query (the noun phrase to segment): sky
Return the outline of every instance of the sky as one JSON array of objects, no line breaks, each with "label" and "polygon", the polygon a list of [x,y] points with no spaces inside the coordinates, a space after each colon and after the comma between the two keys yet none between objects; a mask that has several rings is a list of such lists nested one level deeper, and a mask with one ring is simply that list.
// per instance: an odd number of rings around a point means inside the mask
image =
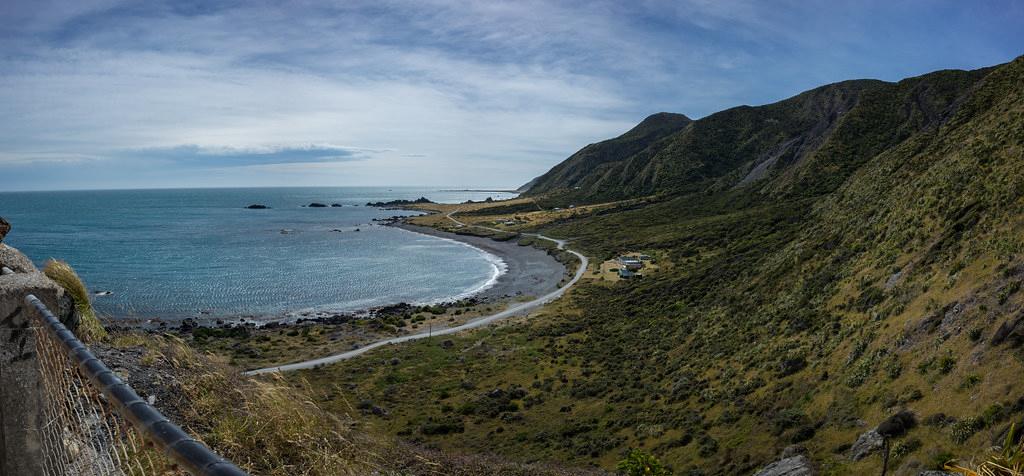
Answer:
[{"label": "sky", "polygon": [[1007,62],[1024,53],[1024,0],[928,1],[821,0],[439,1],[434,0],[264,1],[217,0],[1,0],[0,5],[0,191],[74,189],[261,186],[452,186],[476,188],[516,188],[587,144],[619,135],[653,112],[671,111],[697,118],[734,106],[772,103],[825,83],[857,78],[895,80],[946,68],[971,69]]}]

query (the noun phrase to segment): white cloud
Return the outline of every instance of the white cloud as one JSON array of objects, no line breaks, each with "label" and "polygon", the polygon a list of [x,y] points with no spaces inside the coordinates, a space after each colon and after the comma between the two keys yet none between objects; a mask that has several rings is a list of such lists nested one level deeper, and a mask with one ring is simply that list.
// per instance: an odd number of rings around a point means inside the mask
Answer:
[{"label": "white cloud", "polygon": [[[35,2],[8,0],[0,4],[0,138],[0,166],[61,161],[66,165],[123,160],[123,152],[193,146],[206,150],[292,149],[317,144],[341,144],[347,149],[369,149],[363,160],[310,166],[286,164],[288,184],[383,184],[389,181],[506,186],[527,181],[583,145],[621,133],[648,114],[666,109],[697,117],[734,104],[765,103],[828,81],[871,75],[834,66],[841,62],[883,69],[887,64],[862,54],[873,41],[856,2],[842,5],[742,0],[700,0],[627,2],[423,0],[353,0],[335,3],[311,1],[263,4],[207,1],[89,0]],[[237,176],[254,184],[272,182],[279,171],[262,163]],[[198,173],[181,175],[180,180],[196,180]]]},{"label": "white cloud", "polygon": [[[387,31],[335,29],[342,23],[351,26],[354,20],[343,17],[315,31],[294,32],[323,21],[316,17],[300,17],[297,25],[275,32],[270,41],[259,41],[265,27],[280,26],[278,12],[236,10],[208,17],[160,17],[143,21],[147,31],[138,39],[140,19],[131,18],[95,33],[70,33],[82,37],[62,46],[32,47],[27,54],[0,62],[0,101],[16,120],[6,120],[0,134],[5,156],[30,161],[44,154],[54,157],[101,156],[119,151],[195,145],[204,148],[253,149],[330,143],[432,156],[432,160],[407,163],[415,174],[442,161],[466,165],[486,157],[532,164],[509,184],[526,179],[550,165],[517,151],[543,150],[566,155],[580,144],[618,132],[631,125],[610,113],[625,104],[605,79],[572,73],[548,64],[491,62],[428,46],[380,44]],[[284,58],[261,59],[278,54]]]}]

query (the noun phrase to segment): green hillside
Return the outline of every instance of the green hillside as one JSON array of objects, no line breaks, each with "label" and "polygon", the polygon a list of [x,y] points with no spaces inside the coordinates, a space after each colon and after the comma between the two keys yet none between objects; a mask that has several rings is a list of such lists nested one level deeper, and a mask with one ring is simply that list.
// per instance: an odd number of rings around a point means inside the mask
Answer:
[{"label": "green hillside", "polygon": [[[787,194],[810,195],[830,192],[863,162],[915,134],[934,129],[956,111],[960,101],[990,70],[942,71],[894,83],[871,80],[847,81],[824,86],[773,104],[758,107],[740,106],[694,121],[680,119],[654,133],[640,134],[636,131],[652,131],[648,123],[661,115],[653,116],[619,138],[588,146],[531,183],[529,195],[557,194],[581,202],[612,200],[644,195],[718,191],[754,184]],[[783,177],[781,185],[772,180]]]},{"label": "green hillside", "polygon": [[347,413],[347,402],[370,402],[387,410],[387,415],[366,417],[368,426],[434,447],[496,454],[524,461],[550,461],[610,468],[631,448],[641,448],[671,465],[678,474],[749,474],[777,458],[785,447],[798,443],[824,474],[866,474],[882,467],[878,453],[853,461],[849,449],[859,436],[899,410],[913,411],[917,425],[893,444],[896,474],[917,474],[950,458],[980,455],[1003,435],[1011,422],[1024,422],[1024,292],[1024,57],[1011,63],[977,71],[942,71],[898,82],[853,81],[824,86],[773,105],[733,108],[692,122],[681,116],[653,117],[622,137],[586,147],[535,181],[528,192],[545,203],[566,204],[652,196],[638,205],[579,214],[541,227],[544,234],[574,239],[573,246],[600,261],[625,251],[643,251],[658,257],[663,272],[640,280],[609,283],[585,281],[557,305],[526,322],[452,338],[450,345],[427,341],[385,349],[367,357],[303,373],[301,377],[323,385],[326,408]]}]

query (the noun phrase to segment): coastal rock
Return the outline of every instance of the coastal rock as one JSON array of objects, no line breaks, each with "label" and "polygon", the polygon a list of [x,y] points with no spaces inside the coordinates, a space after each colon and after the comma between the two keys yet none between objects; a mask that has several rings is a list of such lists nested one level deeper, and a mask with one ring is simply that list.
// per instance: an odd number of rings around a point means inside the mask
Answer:
[{"label": "coastal rock", "polygon": [[0,242],[0,266],[7,267],[17,273],[33,273],[38,271],[32,262],[26,256],[16,249]]},{"label": "coastal rock", "polygon": [[10,230],[12,226],[2,217],[0,217],[0,243]]},{"label": "coastal rock", "polygon": [[385,201],[375,202],[368,202],[365,206],[376,207],[390,207],[406,205],[418,204],[422,204],[435,203],[425,197],[420,197],[419,199],[413,200],[395,200],[384,202]]},{"label": "coastal rock", "polygon": [[327,206],[326,204],[317,202],[313,202],[308,205],[308,207],[313,208],[326,208]]},{"label": "coastal rock", "polygon": [[265,205],[259,204],[252,204],[246,207],[248,209],[270,209],[271,207]]},{"label": "coastal rock", "polygon": [[860,460],[879,450],[883,447],[884,441],[883,436],[873,429],[860,435],[857,440],[850,449],[850,456],[851,460],[856,461]]},{"label": "coastal rock", "polygon": [[342,207],[342,205],[338,203],[333,203],[332,202],[331,207],[337,208]]},{"label": "coastal rock", "polygon": [[817,474],[811,462],[806,456],[800,455],[783,459],[772,463],[766,466],[756,473],[755,476],[813,476]]}]

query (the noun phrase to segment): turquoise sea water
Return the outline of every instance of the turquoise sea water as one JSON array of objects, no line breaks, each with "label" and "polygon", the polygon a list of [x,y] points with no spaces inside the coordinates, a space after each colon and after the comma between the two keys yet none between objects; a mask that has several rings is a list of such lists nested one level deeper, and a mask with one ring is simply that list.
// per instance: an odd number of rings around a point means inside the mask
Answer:
[{"label": "turquoise sea water", "polygon": [[[434,302],[477,291],[494,279],[502,264],[493,256],[461,243],[371,224],[373,219],[403,213],[362,206],[371,201],[426,197],[441,203],[511,197],[501,193],[442,191],[434,188],[283,188],[96,191],[0,193],[0,214],[14,225],[5,242],[23,251],[40,265],[50,257],[66,260],[75,267],[92,291],[109,291],[113,294],[93,298],[99,311],[113,317],[165,318],[254,316],[269,317],[304,311],[347,311],[400,302]],[[310,202],[339,203],[341,208],[305,208]],[[246,204],[267,204],[270,210],[247,210]]]}]

